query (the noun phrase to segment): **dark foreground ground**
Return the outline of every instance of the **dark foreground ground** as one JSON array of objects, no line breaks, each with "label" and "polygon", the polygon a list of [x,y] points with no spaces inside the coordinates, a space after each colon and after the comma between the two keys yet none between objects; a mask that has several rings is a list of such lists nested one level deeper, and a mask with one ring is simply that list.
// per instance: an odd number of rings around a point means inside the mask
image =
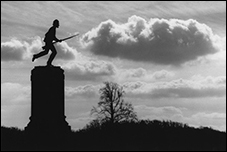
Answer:
[{"label": "dark foreground ground", "polygon": [[214,151],[226,151],[226,133],[222,132],[206,127],[194,128],[182,123],[167,121],[159,121],[155,120],[151,121],[145,121],[144,120],[137,122],[126,122],[118,124],[92,124],[88,125],[83,129],[77,131],[73,131],[67,134],[63,133],[56,134],[30,134],[16,128],[1,127],[1,150],[21,150],[25,151],[36,150],[92,150],[94,151],[99,150],[147,150],[151,151],[162,150],[180,151],[184,150]]}]

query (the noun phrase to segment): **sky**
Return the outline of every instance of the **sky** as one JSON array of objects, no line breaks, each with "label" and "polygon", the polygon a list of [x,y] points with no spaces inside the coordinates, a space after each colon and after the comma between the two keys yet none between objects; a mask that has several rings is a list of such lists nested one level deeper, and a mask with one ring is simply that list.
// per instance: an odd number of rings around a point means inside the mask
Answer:
[{"label": "sky", "polygon": [[104,86],[103,82],[108,81],[115,82],[124,87],[126,93],[124,97],[125,102],[132,103],[139,119],[160,120],[170,120],[184,123],[194,127],[207,126],[217,130],[226,131],[226,1],[220,1],[133,1],[78,1],[63,1],[59,2],[49,1],[12,1],[1,1],[1,126],[16,127],[23,129],[28,124],[31,111],[31,84],[30,80],[31,70],[36,66],[45,65],[50,54],[31,62],[32,55],[41,51],[44,35],[52,25],[53,20],[58,19],[61,25],[56,31],[56,37],[60,39],[67,37],[79,32],[80,36],[55,44],[57,55],[52,64],[64,68],[65,80],[65,110],[66,120],[73,130],[81,129],[94,118],[90,114],[92,107],[97,105],[100,96],[99,89]]}]

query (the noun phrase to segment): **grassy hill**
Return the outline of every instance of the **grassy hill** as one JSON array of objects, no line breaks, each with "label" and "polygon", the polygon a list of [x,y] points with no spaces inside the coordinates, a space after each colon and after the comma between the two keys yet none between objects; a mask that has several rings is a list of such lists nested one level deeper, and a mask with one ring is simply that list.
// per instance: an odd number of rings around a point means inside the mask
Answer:
[{"label": "grassy hill", "polygon": [[194,128],[182,123],[169,121],[147,120],[143,120],[136,122],[124,122],[115,124],[107,123],[100,124],[94,122],[89,124],[82,129],[77,131],[73,131],[65,136],[56,135],[52,136],[48,135],[29,136],[25,131],[15,128],[1,127],[1,150],[152,150],[196,150],[219,151],[226,151],[226,133],[222,132],[206,127]]}]

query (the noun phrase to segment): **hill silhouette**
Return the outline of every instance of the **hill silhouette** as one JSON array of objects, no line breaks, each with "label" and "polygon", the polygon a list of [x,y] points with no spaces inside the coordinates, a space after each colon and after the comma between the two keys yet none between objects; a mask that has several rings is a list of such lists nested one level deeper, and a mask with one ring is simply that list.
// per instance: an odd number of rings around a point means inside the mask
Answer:
[{"label": "hill silhouette", "polygon": [[226,151],[226,132],[219,131],[206,127],[195,128],[182,123],[170,121],[148,120],[141,120],[137,122],[108,123],[108,122],[102,124],[93,122],[87,125],[82,129],[76,131],[72,131],[68,134],[64,136],[39,135],[33,136],[28,135],[25,131],[17,128],[9,128],[2,126],[1,129],[1,150],[152,150],[187,150]]}]

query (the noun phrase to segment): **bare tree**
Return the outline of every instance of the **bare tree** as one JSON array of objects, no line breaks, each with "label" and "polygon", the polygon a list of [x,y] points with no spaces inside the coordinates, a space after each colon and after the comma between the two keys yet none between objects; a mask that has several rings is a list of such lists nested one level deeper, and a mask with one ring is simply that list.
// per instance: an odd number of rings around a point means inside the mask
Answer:
[{"label": "bare tree", "polygon": [[122,86],[120,86],[116,83],[110,82],[104,82],[105,86],[99,90],[100,92],[100,100],[97,107],[93,107],[91,111],[91,114],[95,114],[96,115],[98,120],[102,122],[105,121],[109,121],[112,123],[123,121],[132,121],[137,120],[137,116],[132,105],[132,104],[125,102],[124,101],[123,97],[125,93]]}]

